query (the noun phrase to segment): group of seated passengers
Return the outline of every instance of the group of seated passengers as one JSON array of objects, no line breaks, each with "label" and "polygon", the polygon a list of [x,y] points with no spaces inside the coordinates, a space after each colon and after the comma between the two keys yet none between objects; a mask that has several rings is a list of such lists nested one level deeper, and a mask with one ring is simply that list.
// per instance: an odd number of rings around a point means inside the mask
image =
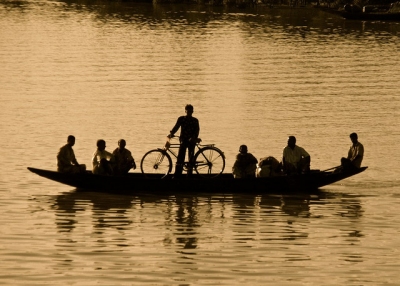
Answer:
[{"label": "group of seated passengers", "polygon": [[[259,162],[248,150],[247,145],[241,145],[232,169],[233,174],[235,178],[260,177],[267,177],[282,174],[287,174],[306,173],[310,171],[310,165],[311,159],[309,153],[303,148],[296,145],[296,140],[295,136],[289,136],[286,146],[283,151],[282,163],[272,156],[261,158]],[[123,138],[118,141],[118,147],[111,153],[105,150],[106,146],[106,142],[102,139],[97,141],[97,148],[92,157],[92,171],[94,174],[109,175],[122,175],[128,173],[131,168],[136,169],[136,165],[131,153],[126,147],[126,142]],[[86,171],[86,166],[77,162],[74,152],[72,148],[75,144],[75,136],[69,135],[67,139],[67,144],[61,147],[57,155],[57,166],[59,172],[68,173],[77,173]],[[358,140],[357,133],[351,133],[350,137],[352,144],[348,152],[348,156],[341,159],[341,169],[345,170],[357,168],[360,168],[364,153],[364,147]]]},{"label": "group of seated passengers", "polygon": [[[105,150],[106,146],[106,142],[102,139],[97,141],[97,148],[92,157],[92,170],[93,174],[110,175],[122,175],[128,173],[131,168],[136,169],[136,164],[130,151],[125,148],[127,142],[123,139],[118,140],[118,147],[111,153]],[[78,173],[86,171],[86,165],[78,163],[72,148],[75,143],[75,138],[73,135],[69,135],[67,139],[67,144],[61,147],[57,155],[57,163],[58,171],[65,173]]]},{"label": "group of seated passengers", "polygon": [[[309,153],[303,148],[296,145],[296,140],[295,136],[288,136],[287,146],[283,150],[282,162],[271,156],[262,158],[258,161],[251,153],[248,153],[248,149],[246,145],[241,145],[234,164],[232,168],[232,171],[235,178],[267,177],[280,175],[283,174],[298,174],[310,172],[310,167],[311,159]],[[350,137],[352,144],[348,152],[347,158],[342,157],[340,170],[347,170],[356,168],[360,168],[364,153],[364,146],[358,141],[358,137],[356,133],[351,133]]]}]

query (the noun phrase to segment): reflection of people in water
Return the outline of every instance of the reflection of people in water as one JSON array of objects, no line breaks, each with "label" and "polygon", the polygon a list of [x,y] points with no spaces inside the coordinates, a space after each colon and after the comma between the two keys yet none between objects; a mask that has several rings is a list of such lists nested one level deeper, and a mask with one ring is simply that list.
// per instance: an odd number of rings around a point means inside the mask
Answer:
[{"label": "reflection of people in water", "polygon": [[125,226],[131,224],[132,222],[131,218],[127,215],[125,215],[132,206],[132,200],[135,198],[126,195],[122,196],[118,195],[87,192],[70,192],[56,197],[53,207],[56,213],[56,223],[60,232],[72,232],[80,222],[78,220],[77,212],[84,212],[86,207],[93,215],[93,227],[97,229],[111,227]]},{"label": "reflection of people in water", "polygon": [[60,149],[57,155],[57,162],[58,172],[67,173],[75,173],[84,172],[86,169],[86,165],[82,164],[79,164],[76,159],[73,148],[72,148],[75,144],[75,138],[73,135],[69,135],[67,139],[67,144],[60,148]]},{"label": "reflection of people in water", "polygon": [[184,245],[183,249],[195,249],[197,246],[198,237],[194,234],[197,234],[196,230],[199,226],[198,217],[197,218],[198,211],[197,198],[193,197],[182,197],[176,196],[176,203],[178,207],[174,216],[178,224],[176,228],[176,234],[175,232],[177,242]]},{"label": "reflection of people in water", "polygon": [[303,198],[301,197],[292,197],[288,196],[286,197],[282,196],[281,199],[281,205],[280,207],[283,212],[287,214],[292,216],[296,216],[309,217],[310,215],[310,200],[308,196]]}]

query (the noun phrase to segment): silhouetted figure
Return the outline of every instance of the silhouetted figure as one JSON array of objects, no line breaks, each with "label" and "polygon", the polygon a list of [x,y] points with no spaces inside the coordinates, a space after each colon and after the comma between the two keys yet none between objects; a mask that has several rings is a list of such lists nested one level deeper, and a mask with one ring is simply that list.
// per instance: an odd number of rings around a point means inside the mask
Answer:
[{"label": "silhouetted figure", "polygon": [[132,156],[131,152],[127,149],[125,147],[127,142],[123,139],[121,139],[117,142],[119,147],[114,150],[113,153],[115,160],[115,166],[114,173],[117,174],[122,175],[128,173],[131,168],[136,169],[136,164],[133,157]]},{"label": "silhouetted figure", "polygon": [[112,175],[113,173],[114,155],[105,150],[106,146],[106,142],[102,139],[97,140],[97,150],[94,152],[92,160],[93,171],[92,169],[93,174],[106,175]]},{"label": "silhouetted figure", "polygon": [[297,173],[304,173],[310,171],[310,163],[311,159],[309,154],[305,150],[305,149],[301,147],[296,145],[296,140],[295,136],[289,136],[288,139],[287,146],[283,149],[283,153],[282,164],[284,172],[288,174]]},{"label": "silhouetted figure", "polygon": [[176,178],[182,175],[184,160],[185,162],[186,150],[188,150],[188,156],[189,162],[187,174],[190,175],[192,174],[193,166],[194,152],[197,141],[198,143],[198,138],[200,130],[199,122],[198,119],[192,116],[194,109],[192,105],[188,104],[185,107],[186,116],[180,116],[177,121],[175,125],[170,132],[167,138],[172,138],[179,128],[181,128],[180,139],[180,145],[176,164],[174,177]]},{"label": "silhouetted figure", "polygon": [[57,168],[58,172],[67,173],[75,173],[84,172],[86,169],[86,165],[82,164],[79,164],[77,161],[72,147],[75,145],[75,138],[73,135],[69,135],[67,139],[67,144],[60,148],[60,149],[57,155]]},{"label": "silhouetted figure", "polygon": [[363,145],[359,142],[358,141],[358,135],[355,133],[350,133],[350,138],[353,144],[351,146],[348,152],[348,154],[347,158],[342,157],[341,162],[341,164],[344,170],[349,169],[360,168],[363,159],[364,153],[364,149]]},{"label": "silhouetted figure", "polygon": [[248,178],[255,177],[258,160],[250,153],[248,153],[248,149],[246,145],[241,145],[239,149],[239,153],[236,156],[236,160],[232,168],[232,171],[235,178]]}]

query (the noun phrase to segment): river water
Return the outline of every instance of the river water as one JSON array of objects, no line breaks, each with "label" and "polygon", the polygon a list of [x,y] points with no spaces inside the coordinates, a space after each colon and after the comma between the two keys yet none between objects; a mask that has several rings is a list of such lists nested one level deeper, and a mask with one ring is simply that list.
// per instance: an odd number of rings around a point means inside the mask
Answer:
[{"label": "river water", "polygon": [[[246,10],[222,7],[137,4],[129,2],[111,4],[99,1],[83,2],[0,0],[0,121],[2,160],[0,167],[0,285],[237,285],[245,283],[249,285],[398,285],[400,218],[400,183],[398,179],[400,156],[396,149],[400,141],[399,123],[400,23],[348,21],[312,8],[296,9],[259,7]],[[270,155],[280,158],[288,135],[295,135],[299,146],[304,147],[311,155],[313,169],[326,169],[337,165],[350,146],[349,134],[356,131],[365,148],[364,166],[370,166],[366,172],[324,188],[316,196],[232,195],[224,188],[219,195],[177,193],[171,196],[137,195],[128,196],[76,192],[73,188],[52,182],[28,172],[26,166],[55,170],[55,155],[70,133],[76,136],[75,153],[79,162],[89,166],[97,139],[105,138],[109,152],[116,148],[118,139],[124,138],[138,163],[146,151],[163,146],[166,136],[187,103],[194,104],[194,114],[200,121],[203,143],[214,143],[225,152],[229,172],[240,144],[245,144],[257,158]]]}]

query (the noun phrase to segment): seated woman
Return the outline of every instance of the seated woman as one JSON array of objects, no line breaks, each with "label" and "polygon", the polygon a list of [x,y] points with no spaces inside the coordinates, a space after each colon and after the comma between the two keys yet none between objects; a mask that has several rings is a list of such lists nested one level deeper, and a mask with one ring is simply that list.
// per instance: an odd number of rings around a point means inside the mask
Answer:
[{"label": "seated woman", "polygon": [[239,149],[239,154],[237,154],[235,163],[234,164],[232,168],[232,171],[235,178],[248,178],[255,177],[255,173],[257,166],[257,159],[250,153],[248,153],[248,150],[246,145],[241,145]]},{"label": "seated woman", "polygon": [[271,156],[261,158],[259,164],[258,162],[256,173],[256,177],[269,177],[278,175],[281,173],[282,165],[277,159]]}]

